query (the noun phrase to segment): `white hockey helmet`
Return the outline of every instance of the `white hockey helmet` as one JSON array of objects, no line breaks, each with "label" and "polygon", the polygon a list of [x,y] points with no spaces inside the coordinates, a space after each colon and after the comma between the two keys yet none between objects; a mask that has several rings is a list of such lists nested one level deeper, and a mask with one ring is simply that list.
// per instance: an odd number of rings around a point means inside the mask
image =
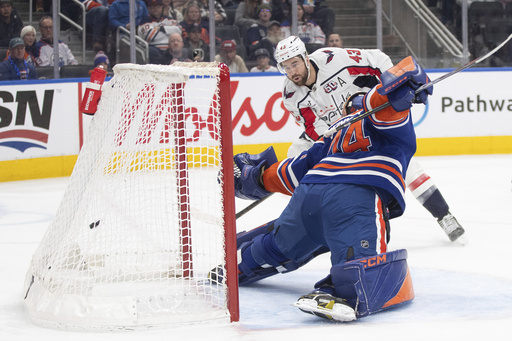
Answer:
[{"label": "white hockey helmet", "polygon": [[295,36],[289,36],[278,43],[275,50],[274,56],[277,63],[277,69],[283,74],[287,74],[282,67],[282,62],[294,57],[301,56],[306,64],[309,73],[309,66],[307,60],[307,56],[308,54],[305,45],[299,37]]}]

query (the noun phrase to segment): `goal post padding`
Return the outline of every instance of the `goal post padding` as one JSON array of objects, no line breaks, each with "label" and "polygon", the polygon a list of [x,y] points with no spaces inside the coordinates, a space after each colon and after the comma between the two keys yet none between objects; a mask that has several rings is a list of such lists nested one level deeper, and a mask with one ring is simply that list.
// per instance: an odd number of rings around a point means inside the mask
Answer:
[{"label": "goal post padding", "polygon": [[[233,176],[229,71],[223,63],[177,63],[170,66],[119,64],[114,67],[114,77],[103,85],[101,99],[59,208],[32,259],[25,285],[25,301],[32,319],[38,324],[67,329],[117,329],[168,325],[216,320],[237,321],[239,317],[236,260],[236,238]],[[207,272],[220,264],[228,277],[224,283],[209,282]]]}]

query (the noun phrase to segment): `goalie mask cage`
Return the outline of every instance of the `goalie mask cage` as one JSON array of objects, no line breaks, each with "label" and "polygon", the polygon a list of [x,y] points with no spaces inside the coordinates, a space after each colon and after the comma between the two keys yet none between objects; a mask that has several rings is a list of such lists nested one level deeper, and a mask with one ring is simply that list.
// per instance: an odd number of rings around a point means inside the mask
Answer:
[{"label": "goalie mask cage", "polygon": [[[114,66],[114,77],[103,85],[98,111],[93,118],[61,204],[32,259],[25,283],[25,301],[32,320],[39,325],[67,329],[112,330],[203,322],[213,320],[238,321],[238,301],[230,91],[228,68],[222,63],[176,63],[171,66],[122,64]],[[222,283],[208,280],[208,272],[219,265],[226,277]]]}]

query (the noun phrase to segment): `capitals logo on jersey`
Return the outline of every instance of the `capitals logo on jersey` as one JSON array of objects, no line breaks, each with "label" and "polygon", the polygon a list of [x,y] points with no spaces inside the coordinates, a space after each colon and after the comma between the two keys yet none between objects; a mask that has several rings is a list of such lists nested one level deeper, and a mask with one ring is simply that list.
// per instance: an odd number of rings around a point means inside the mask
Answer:
[{"label": "capitals logo on jersey", "polygon": [[286,90],[286,87],[284,91],[284,96],[286,99],[290,99],[295,93],[295,91],[289,92]]},{"label": "capitals logo on jersey", "polygon": [[326,54],[327,54],[326,64],[330,63],[333,59],[334,58],[334,54],[332,50],[323,50],[322,52]]}]

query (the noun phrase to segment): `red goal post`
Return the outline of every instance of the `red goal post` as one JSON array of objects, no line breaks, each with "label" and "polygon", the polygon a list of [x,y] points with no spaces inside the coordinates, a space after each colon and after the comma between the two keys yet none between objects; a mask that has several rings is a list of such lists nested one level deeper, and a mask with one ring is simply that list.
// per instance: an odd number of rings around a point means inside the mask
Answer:
[{"label": "red goal post", "polygon": [[[222,63],[176,63],[170,66],[122,64],[114,66],[114,77],[103,85],[98,110],[92,121],[60,206],[32,259],[25,285],[25,301],[34,323],[57,328],[107,330],[215,321],[239,321],[232,141],[229,69]],[[223,283],[208,280],[208,272],[219,265],[226,275]]]}]

